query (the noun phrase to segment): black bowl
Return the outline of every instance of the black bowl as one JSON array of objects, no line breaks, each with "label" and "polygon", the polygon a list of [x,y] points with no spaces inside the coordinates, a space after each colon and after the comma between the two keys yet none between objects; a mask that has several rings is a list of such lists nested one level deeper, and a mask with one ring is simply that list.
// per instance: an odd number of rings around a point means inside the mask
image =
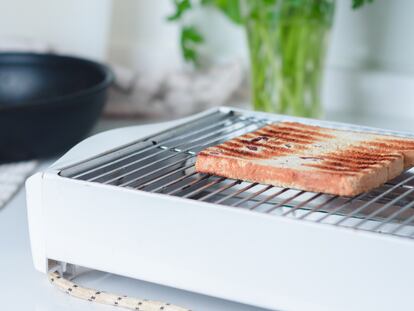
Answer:
[{"label": "black bowl", "polygon": [[106,100],[107,89],[113,81],[113,76],[109,68],[101,64],[88,60],[72,57],[49,54],[17,53],[0,53],[0,162],[16,161],[53,156],[63,152],[84,138],[90,131],[100,115]]}]

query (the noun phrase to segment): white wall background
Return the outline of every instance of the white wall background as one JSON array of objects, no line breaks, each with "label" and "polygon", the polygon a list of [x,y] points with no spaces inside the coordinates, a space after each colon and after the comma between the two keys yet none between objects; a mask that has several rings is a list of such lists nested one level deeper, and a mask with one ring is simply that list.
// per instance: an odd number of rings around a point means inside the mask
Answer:
[{"label": "white wall background", "polygon": [[111,21],[111,27],[108,50],[108,57],[113,61],[124,65],[152,70],[158,70],[167,68],[172,69],[176,68],[182,65],[181,54],[178,46],[179,34],[178,26],[167,22],[166,18],[173,10],[172,1],[168,0],[128,0],[116,1],[114,0]]},{"label": "white wall background", "polygon": [[334,26],[332,33],[331,44],[327,61],[327,73],[325,77],[324,92],[324,103],[328,110],[328,116],[332,118],[387,127],[410,130],[414,130],[414,20],[411,15],[414,10],[414,0],[375,0],[374,3],[356,11],[351,10],[349,6],[350,0],[338,0]]},{"label": "white wall background", "polygon": [[333,30],[331,52],[329,60],[329,65],[350,68],[378,69],[411,74],[414,73],[414,59],[412,56],[414,52],[414,21],[413,17],[414,7],[414,1],[410,0],[374,0],[374,3],[366,6],[359,10],[354,11],[350,9],[350,5],[351,0],[337,0],[337,7],[335,25]]},{"label": "white wall background", "polygon": [[22,40],[32,39],[50,44],[59,50],[69,53],[82,55],[97,59],[103,59],[106,55],[106,47],[108,43],[108,32],[110,25],[111,0],[38,0],[34,1],[26,0],[11,0],[13,1],[2,0],[0,3],[0,40],[15,38]]},{"label": "white wall background", "polygon": [[[350,7],[351,0],[337,0],[337,8],[327,63],[323,97],[329,118],[394,127],[395,123],[402,128],[414,130],[414,17],[414,0],[376,0],[371,4],[357,11],[352,11]],[[178,30],[177,25],[166,22],[165,17],[172,11],[171,0],[40,0],[34,1],[24,0],[0,1],[0,39],[7,37],[25,37],[49,42],[65,51],[100,59],[108,59],[132,67],[137,67],[152,70],[180,68],[183,63],[181,59],[178,44]],[[214,11],[195,12],[190,18],[194,19],[205,34],[208,43],[203,52],[218,61],[234,58],[247,59],[243,32]]]}]

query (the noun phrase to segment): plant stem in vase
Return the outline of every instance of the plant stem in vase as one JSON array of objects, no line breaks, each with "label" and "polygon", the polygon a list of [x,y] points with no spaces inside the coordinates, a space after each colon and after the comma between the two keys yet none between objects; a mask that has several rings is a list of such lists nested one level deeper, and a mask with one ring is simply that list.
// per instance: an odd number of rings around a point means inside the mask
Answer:
[{"label": "plant stem in vase", "polygon": [[328,36],[332,23],[334,8],[334,0],[242,0],[242,10],[247,34],[250,54],[252,97],[254,109],[264,111],[307,117],[319,117],[321,113],[320,96],[321,81]]}]

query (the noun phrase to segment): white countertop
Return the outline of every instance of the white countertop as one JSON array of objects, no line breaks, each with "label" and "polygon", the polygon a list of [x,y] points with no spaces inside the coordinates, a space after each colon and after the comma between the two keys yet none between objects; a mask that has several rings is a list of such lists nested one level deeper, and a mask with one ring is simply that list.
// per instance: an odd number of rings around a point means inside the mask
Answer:
[{"label": "white countertop", "polygon": [[[22,188],[17,194],[0,212],[0,288],[1,310],[34,310],[38,311],[55,310],[70,310],[74,311],[99,310],[121,310],[114,307],[95,304],[68,296],[50,285],[45,275],[34,270],[31,258],[26,213],[25,194]],[[101,272],[92,272],[77,278],[78,282],[85,286],[141,298],[152,299],[169,302],[199,311],[215,310],[226,311],[259,311],[264,309],[257,308],[176,289]],[[42,162],[38,169],[40,170],[50,165],[53,161]],[[102,129],[112,128],[107,124],[101,125],[97,128]]]}]

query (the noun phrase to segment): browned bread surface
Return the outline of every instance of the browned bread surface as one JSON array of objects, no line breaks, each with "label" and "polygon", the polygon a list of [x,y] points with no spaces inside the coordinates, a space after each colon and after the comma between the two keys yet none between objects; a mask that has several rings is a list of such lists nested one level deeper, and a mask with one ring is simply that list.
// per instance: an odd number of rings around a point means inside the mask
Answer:
[{"label": "browned bread surface", "polygon": [[414,140],[405,138],[367,133],[330,129],[293,122],[284,122],[267,125],[258,130],[235,138],[216,146],[205,149],[197,155],[196,166],[196,171],[231,178],[310,191],[327,193],[344,196],[353,196],[370,190],[381,185],[402,173],[404,169],[414,166]]}]

